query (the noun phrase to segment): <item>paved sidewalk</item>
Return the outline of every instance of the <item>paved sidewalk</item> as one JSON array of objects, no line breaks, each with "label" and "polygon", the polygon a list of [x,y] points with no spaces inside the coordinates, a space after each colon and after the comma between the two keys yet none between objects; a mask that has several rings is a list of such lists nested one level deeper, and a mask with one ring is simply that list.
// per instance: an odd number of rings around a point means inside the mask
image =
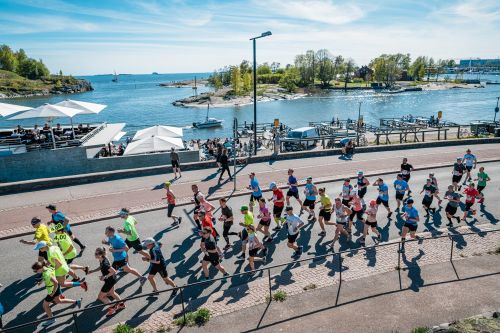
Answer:
[{"label": "paved sidewalk", "polygon": [[[266,189],[270,181],[276,181],[281,185],[286,185],[286,170],[291,167],[295,169],[297,178],[302,180],[312,175],[317,183],[355,176],[357,170],[363,170],[368,174],[379,174],[397,172],[403,156],[407,156],[416,169],[441,167],[452,164],[457,156],[462,156],[467,146],[451,146],[449,147],[427,148],[402,151],[392,151],[357,154],[352,161],[345,161],[333,156],[250,164],[240,169],[237,178],[237,191],[233,193],[233,183],[228,181],[218,184],[218,175],[214,169],[189,171],[185,172],[181,178],[175,182],[173,188],[178,198],[178,204],[190,203],[192,195],[191,184],[198,184],[202,192],[208,194],[211,198],[248,193],[245,188],[248,184],[247,174],[251,171],[256,172],[262,188]],[[113,217],[121,207],[127,206],[136,212],[165,208],[165,201],[160,200],[165,194],[161,187],[164,181],[171,177],[157,175],[66,187],[2,196],[0,207],[0,239],[33,231],[29,223],[32,216],[40,216],[48,219],[48,213],[44,207],[50,203],[55,203],[71,219],[73,224]],[[481,162],[497,160],[500,155],[500,144],[483,144],[470,147]]]},{"label": "paved sidewalk", "polygon": [[[454,262],[457,269],[456,274],[449,262],[451,242],[448,238],[442,238],[426,240],[421,243],[416,242],[406,243],[406,253],[401,256],[401,288],[419,292],[425,285],[457,279],[457,273],[461,279],[487,273],[499,272],[500,256],[493,254],[500,243],[500,232],[484,233],[477,235],[460,235],[471,230],[463,227],[457,230],[454,239]],[[290,270],[273,275],[271,280],[273,292],[279,289],[286,292],[290,299],[286,301],[289,315],[293,317],[293,313],[307,312],[315,308],[323,309],[335,304],[340,275],[339,261],[333,253],[331,258],[303,264],[289,264]],[[352,301],[353,286],[361,286],[355,299],[400,290],[398,270],[394,269],[398,266],[398,243],[366,251],[362,250],[353,250],[347,255],[343,255],[342,268],[342,286],[339,303]],[[187,304],[187,310],[192,311],[201,307],[209,309],[215,318],[214,323],[226,322],[223,327],[232,333],[255,327],[263,313],[254,309],[244,310],[250,307],[264,303],[269,294],[268,275],[264,275],[249,283],[217,291],[209,296],[196,299]],[[172,326],[173,317],[181,312],[181,305],[171,305],[149,316],[132,319],[130,323],[148,332],[156,332],[159,328]],[[399,294],[392,295],[383,296],[389,299],[372,306],[371,310],[379,312],[383,309],[389,312],[382,317],[392,316],[391,326],[382,328],[378,325],[374,331],[387,332],[393,327],[399,327],[408,323],[395,321],[399,316],[400,307],[410,311],[412,302],[406,300]],[[500,303],[494,294],[481,292],[485,304]],[[235,326],[228,328],[228,320],[216,318],[236,311],[237,321],[230,320]],[[429,303],[424,311],[432,313],[434,309],[443,308],[441,302]],[[447,306],[459,304],[460,296],[446,298]],[[211,324],[203,332],[218,332],[217,324]],[[304,294],[301,298],[306,303],[296,303],[293,295]],[[299,323],[290,331],[303,332],[303,324]],[[281,314],[265,321],[271,322],[285,319]],[[317,290],[308,293],[304,288],[313,284]],[[324,320],[319,322],[323,331],[329,331]],[[372,320],[371,311],[365,310],[363,317],[370,316],[369,325]],[[112,327],[108,327],[97,332],[111,332]],[[343,323],[344,331],[348,332],[347,323]],[[277,327],[271,327],[268,331],[278,331]],[[497,275],[496,280],[497,289],[500,284]],[[465,258],[474,258],[463,264]],[[424,237],[429,237],[430,233],[422,233]],[[448,273],[443,277],[444,267]],[[485,226],[481,230],[492,230]],[[427,269],[430,264],[433,268]],[[311,324],[315,328],[313,320]],[[411,319],[415,321],[417,317]]]}]

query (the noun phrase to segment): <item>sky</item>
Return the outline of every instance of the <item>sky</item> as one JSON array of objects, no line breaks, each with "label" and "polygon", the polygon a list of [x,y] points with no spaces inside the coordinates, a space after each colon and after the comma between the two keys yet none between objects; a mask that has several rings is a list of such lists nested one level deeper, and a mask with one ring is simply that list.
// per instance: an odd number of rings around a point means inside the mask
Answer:
[{"label": "sky", "polygon": [[188,0],[84,0],[0,0],[0,44],[6,44],[15,49],[23,48],[31,57],[43,59],[51,71],[77,75],[86,75],[108,73],[152,73],[210,72],[221,67],[252,59],[252,45],[249,38],[271,30],[272,36],[257,40],[257,57],[259,63],[277,61],[283,66],[293,62],[295,56],[309,49],[327,49],[333,54],[353,59],[357,65],[367,64],[371,59],[382,53],[410,53],[414,59],[421,54],[445,59],[492,58],[500,57],[500,0],[372,0],[352,1],[320,0],[251,0],[247,1],[215,0],[192,1]]}]

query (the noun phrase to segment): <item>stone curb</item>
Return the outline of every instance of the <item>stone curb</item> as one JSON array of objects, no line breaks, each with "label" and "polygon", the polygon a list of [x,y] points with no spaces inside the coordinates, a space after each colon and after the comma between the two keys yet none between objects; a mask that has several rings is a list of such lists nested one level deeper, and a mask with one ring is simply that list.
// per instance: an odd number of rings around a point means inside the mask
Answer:
[{"label": "stone curb", "polygon": [[[111,219],[120,217],[116,213],[116,209],[114,209],[107,212],[105,211],[98,212],[99,217],[91,217],[83,216],[71,217],[72,225],[82,225]],[[27,225],[22,227],[0,231],[0,241],[3,240],[32,234],[32,230],[31,226]],[[163,201],[159,201],[136,207],[131,207],[131,212],[135,214],[145,213],[165,209],[165,205]],[[209,197],[210,201],[215,201],[221,198],[228,197],[237,197],[247,195],[251,192],[245,189],[235,191],[228,191]],[[427,165],[414,169],[415,171],[419,171],[453,166],[453,163],[437,163],[439,164]],[[399,169],[393,169],[389,170],[376,170],[365,174],[366,177],[370,177],[395,173],[399,171]],[[342,181],[347,176],[343,175],[329,178],[325,178],[315,181],[315,184],[321,184]],[[179,198],[177,206],[176,207],[191,205],[190,197]],[[489,159],[483,160],[477,165],[494,162],[499,162],[500,158],[493,158]],[[280,185],[280,189],[286,189],[288,185]],[[270,192],[270,189],[263,189],[262,192]],[[305,183],[299,184],[300,187],[305,185]]]}]

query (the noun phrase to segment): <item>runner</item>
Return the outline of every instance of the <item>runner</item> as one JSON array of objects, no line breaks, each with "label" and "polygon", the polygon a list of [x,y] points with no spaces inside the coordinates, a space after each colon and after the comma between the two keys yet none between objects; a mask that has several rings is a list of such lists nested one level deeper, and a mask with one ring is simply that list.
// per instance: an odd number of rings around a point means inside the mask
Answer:
[{"label": "runner", "polygon": [[237,237],[238,233],[236,232],[230,232],[230,228],[232,227],[234,220],[234,218],[232,210],[227,204],[227,200],[228,199],[224,198],[219,199],[219,200],[221,212],[221,215],[218,220],[223,222],[223,236],[226,242],[226,246],[224,248],[225,251],[231,248],[232,246],[230,243],[229,239],[229,235],[236,235]]},{"label": "runner", "polygon": [[320,197],[319,203],[321,204],[319,212],[319,216],[318,221],[322,230],[318,235],[319,236],[323,237],[326,235],[325,224],[331,220],[332,208],[332,203],[330,198],[326,193],[326,192],[325,188],[320,188],[318,192]]},{"label": "runner", "polygon": [[429,212],[435,213],[436,209],[431,207],[433,200],[434,196],[435,196],[437,191],[435,186],[432,184],[432,180],[427,178],[426,183],[421,190],[420,194],[424,193],[424,198],[423,196],[422,204],[426,213],[427,214],[423,217],[428,217],[430,213]]},{"label": "runner", "polygon": [[181,178],[180,160],[179,157],[178,153],[176,152],[174,147],[171,148],[170,156],[172,168],[172,170],[174,173],[174,179],[177,179],[177,171],[179,174],[179,178]]},{"label": "runner", "polygon": [[[212,221],[214,225],[216,221],[214,217],[213,216],[213,212],[215,209],[215,207],[207,200],[206,199],[204,195],[199,195],[200,207],[200,211],[202,211],[204,212],[206,216],[212,220]],[[218,237],[218,233],[216,229],[215,231],[216,237]]]},{"label": "runner", "polygon": [[126,235],[125,242],[127,246],[127,254],[132,247],[136,252],[141,254],[142,256],[146,256],[147,252],[143,248],[141,244],[140,238],[136,228],[137,220],[130,214],[130,210],[127,208],[122,208],[119,213],[120,218],[124,219],[123,229],[118,227],[117,232]]},{"label": "runner", "polygon": [[199,197],[204,195],[200,192],[197,185],[193,184],[191,187],[194,197],[191,201],[193,202],[195,206],[193,212],[193,218],[196,224],[197,228],[197,232],[201,232],[202,227],[198,218],[198,212],[200,208],[200,202]]},{"label": "runner", "polygon": [[276,183],[271,181],[270,185],[270,189],[271,189],[273,193],[273,197],[267,200],[269,201],[273,201],[273,215],[276,226],[276,227],[272,230],[277,231],[281,230],[281,224],[285,222],[285,218],[281,217],[284,209],[284,200],[285,202],[283,191],[277,187]]},{"label": "runner", "polygon": [[[27,241],[23,239],[20,240],[20,243],[28,245],[35,245],[39,242],[44,242],[50,246],[52,245],[52,240],[49,235],[50,233],[49,229],[46,225],[41,222],[40,218],[36,217],[32,217],[31,224],[35,230],[34,239],[33,241]],[[47,261],[47,251],[38,251],[38,261],[43,262]]]},{"label": "runner", "polygon": [[394,187],[396,192],[395,196],[396,198],[397,206],[396,211],[400,212],[399,211],[400,209],[401,203],[404,199],[404,195],[408,190],[408,194],[411,192],[408,183],[402,178],[404,178],[402,174],[397,174],[397,178],[394,182]]},{"label": "runner", "polygon": [[253,214],[253,209],[255,202],[258,202],[262,196],[262,193],[260,188],[259,183],[256,178],[254,172],[251,172],[249,176],[250,180],[250,184],[247,188],[253,191],[252,192],[250,196],[250,201],[249,206]]},{"label": "runner", "polygon": [[[411,172],[414,171],[414,167],[410,164],[408,163],[408,159],[404,157],[401,165],[400,168],[400,172],[404,178],[402,179],[408,183],[411,177]],[[409,190],[408,195],[412,192],[410,191]]]},{"label": "runner", "polygon": [[477,191],[478,189],[480,200],[479,198],[478,203],[483,203],[484,201],[484,193],[482,192],[486,186],[488,181],[492,181],[491,180],[487,173],[484,172],[484,167],[480,167],[479,170],[477,177],[477,178],[474,180],[478,182]]},{"label": "runner", "polygon": [[379,194],[376,200],[377,204],[378,205],[383,204],[383,206],[387,209],[388,213],[387,217],[389,218],[392,216],[392,212],[389,207],[389,203],[388,186],[384,183],[382,178],[378,178],[373,185],[378,187]]},{"label": "runner", "polygon": [[404,213],[403,216],[406,220],[402,230],[401,237],[401,249],[397,252],[404,253],[405,251],[405,247],[406,236],[409,231],[411,238],[418,239],[416,235],[416,231],[418,226],[419,218],[419,214],[417,209],[413,207],[414,201],[411,197],[406,201],[406,205],[403,208]]},{"label": "runner", "polygon": [[313,184],[311,176],[306,179],[306,183],[305,187],[304,192],[306,198],[304,201],[301,209],[305,210],[309,213],[308,220],[308,221],[313,222],[317,221],[316,220],[315,211],[314,212],[315,207],[316,199],[318,192],[317,187]]},{"label": "runner", "polygon": [[464,191],[466,195],[466,199],[465,203],[464,214],[462,218],[462,221],[466,222],[466,219],[471,211],[472,211],[472,215],[476,215],[476,211],[473,207],[475,202],[476,197],[478,197],[479,193],[477,189],[475,188],[475,184],[471,182],[468,186]]},{"label": "runner", "polygon": [[345,235],[348,238],[350,238],[350,235],[345,228],[348,222],[349,216],[352,212],[348,207],[343,204],[340,198],[335,198],[335,203],[333,207],[336,217],[336,222],[325,222],[326,224],[331,225],[335,225],[336,227],[335,235],[332,242],[330,246],[332,252],[335,252],[334,246],[336,242],[339,238],[341,233]]},{"label": "runner", "polygon": [[342,199],[342,204],[346,206],[349,206],[349,202],[351,201],[351,193],[353,189],[353,187],[350,183],[350,179],[346,178],[344,181],[340,195]]},{"label": "runner", "polygon": [[448,187],[448,191],[446,192],[444,196],[448,201],[448,203],[445,209],[446,215],[449,222],[446,226],[452,227],[453,225],[452,218],[455,218],[457,221],[457,223],[460,223],[460,217],[454,215],[457,211],[461,201],[460,199],[461,195],[458,193],[454,191],[454,187],[453,185],[449,185]]},{"label": "runner", "polygon": [[76,249],[73,244],[70,236],[66,233],[63,225],[58,225],[58,229],[55,229],[54,242],[58,245],[62,252],[64,258],[69,266],[72,270],[80,270],[84,271],[86,275],[89,273],[89,266],[84,266],[73,264],[73,260],[77,257],[77,253]]},{"label": "runner", "polygon": [[302,252],[303,247],[295,244],[300,233],[301,228],[305,225],[303,221],[297,215],[293,213],[293,207],[287,205],[286,210],[286,221],[288,232],[288,239],[287,246],[295,251],[294,252],[291,257],[294,258],[300,256]]},{"label": "runner", "polygon": [[[166,261],[161,250],[161,243],[157,243],[152,237],[146,239],[142,242],[142,246],[148,250],[150,253],[143,257],[142,260],[150,263],[148,279],[152,286],[154,292],[158,292],[158,291],[155,279],[155,275],[159,273],[164,282],[174,288],[178,287],[168,275],[167,270],[167,266]],[[177,288],[172,291],[171,298],[177,294]]]},{"label": "runner", "polygon": [[370,184],[369,180],[365,177],[363,171],[358,171],[357,174],[357,183],[355,186],[357,187],[358,191],[358,196],[362,199],[363,199],[367,191],[367,188]]},{"label": "runner", "polygon": [[441,206],[442,200],[439,195],[439,190],[437,178],[435,176],[433,172],[432,172],[430,173],[429,174],[429,179],[430,179],[433,186],[435,187],[436,191],[434,195],[438,200],[438,205]]},{"label": "runner", "polygon": [[452,183],[454,187],[454,191],[460,191],[462,186],[463,185],[459,185],[460,182],[462,178],[463,174],[466,169],[465,165],[463,164],[462,159],[461,157],[457,157],[456,162],[453,167],[452,178]]},{"label": "runner", "polygon": [[293,175],[294,171],[293,169],[289,169],[288,172],[288,180],[287,184],[289,185],[289,188],[286,195],[286,202],[287,206],[290,206],[290,198],[293,197],[295,198],[301,207],[301,209],[299,215],[302,215],[303,212],[302,207],[303,206],[302,202],[299,197],[298,184],[297,178]]},{"label": "runner", "polygon": [[[212,230],[212,234],[216,241],[217,241],[219,237],[217,232],[215,228],[214,227],[212,218],[208,215],[207,215],[205,211],[201,210],[198,213],[199,220],[201,221],[202,227],[203,228],[207,227],[211,229]],[[220,257],[220,261],[222,261],[222,257],[223,255],[221,250],[217,245],[217,251]],[[203,250],[203,245],[204,239],[203,237],[201,239],[200,246]],[[202,236],[203,232],[200,232],[199,235]]]},{"label": "runner", "polygon": [[[66,262],[62,253],[59,247],[54,245],[49,246],[46,242],[42,241],[35,244],[34,250],[42,251],[47,253],[48,262],[54,270],[55,276],[58,282],[59,286],[66,288],[80,287],[86,291],[88,290],[87,283],[80,279],[69,266]],[[69,274],[73,279],[71,282],[67,281],[65,277]]]},{"label": "runner", "polygon": [[350,236],[352,233],[352,229],[354,221],[354,217],[356,217],[357,221],[361,221],[364,225],[364,217],[363,219],[364,211],[362,201],[362,200],[357,193],[357,189],[353,189],[351,192],[351,200],[348,207],[350,207],[351,211],[351,213],[349,217],[349,224],[347,230]]},{"label": "runner", "polygon": [[56,206],[54,205],[49,205],[45,208],[51,213],[51,220],[48,224],[54,223],[57,228],[58,223],[59,224],[63,224],[66,230],[65,231],[80,248],[80,255],[85,249],[86,248],[80,241],[77,237],[73,235],[69,221],[69,220],[62,212],[58,211]]},{"label": "runner", "polygon": [[[104,284],[101,289],[98,295],[98,299],[104,304],[110,304],[110,298],[116,301],[121,301],[121,297],[119,295],[115,290],[115,285],[117,281],[116,276],[117,271],[112,267],[106,255],[106,249],[103,247],[98,247],[95,251],[95,256],[99,263],[99,267],[89,271],[89,275],[90,274],[100,271],[102,275],[98,278],[105,283]],[[112,306],[108,307],[106,311],[108,317],[113,315],[117,312],[127,307],[124,302],[119,302],[121,303],[116,303]]]},{"label": "runner", "polygon": [[246,246],[248,242],[248,237],[247,226],[249,225],[253,225],[254,223],[254,217],[252,212],[250,212],[248,206],[244,205],[240,208],[241,213],[242,213],[244,218],[244,222],[242,224],[240,221],[239,225],[243,227],[243,229],[240,234],[241,242],[242,243],[241,254],[236,258],[244,260],[246,256]]},{"label": "runner", "polygon": [[462,185],[465,185],[467,181],[472,181],[471,172],[472,169],[476,169],[477,165],[477,159],[475,155],[471,153],[471,149],[467,149],[463,159],[466,169],[467,175]]},{"label": "runner", "polygon": [[164,183],[164,187],[166,190],[166,196],[161,199],[166,199],[168,204],[167,209],[167,217],[172,218],[173,221],[172,226],[176,226],[180,224],[182,220],[182,217],[178,217],[172,214],[176,205],[176,197],[174,193],[171,189],[171,183],[172,182],[168,181]]},{"label": "runner", "polygon": [[376,202],[376,200],[371,200],[368,209],[366,210],[367,218],[365,224],[364,222],[363,235],[361,241],[361,246],[365,246],[366,242],[366,237],[368,234],[369,229],[371,229],[371,231],[377,235],[377,242],[381,242],[381,235],[377,228],[377,221],[376,217],[378,210],[378,206]]},{"label": "runner", "polygon": [[256,229],[256,231],[262,232],[264,235],[263,242],[272,242],[273,239],[269,231],[269,227],[271,222],[271,215],[267,207],[266,206],[266,202],[265,198],[261,198],[259,201],[259,215],[257,216],[260,220],[258,225]]},{"label": "runner", "polygon": [[81,305],[82,299],[80,298],[76,300],[60,297],[62,296],[61,287],[55,275],[55,271],[53,267],[46,267],[44,263],[40,262],[36,262],[31,267],[34,273],[41,274],[43,280],[47,291],[47,295],[44,299],[42,306],[49,320],[45,321],[41,324],[43,327],[47,327],[56,322],[53,316],[50,306],[52,303],[57,304],[72,304],[81,309]]},{"label": "runner", "polygon": [[127,255],[128,248],[125,241],[116,233],[114,227],[108,226],[105,230],[105,235],[107,238],[107,240],[102,240],[102,244],[106,245],[110,245],[109,252],[111,252],[113,257],[113,261],[112,266],[115,270],[119,271],[121,270],[127,273],[130,273],[139,278],[140,285],[143,286],[147,279],[147,278],[142,276],[137,270],[129,266],[128,261],[128,253]]},{"label": "runner", "polygon": [[217,250],[217,244],[215,239],[213,236],[213,230],[209,227],[204,227],[202,230],[202,237],[204,240],[202,243],[202,251],[204,254],[202,261],[202,267],[204,280],[209,280],[209,276],[208,265],[210,263],[218,270],[223,273],[224,277],[230,275],[225,271],[224,267],[220,263],[220,257]]},{"label": "runner", "polygon": [[[260,241],[256,233],[256,228],[252,225],[247,225],[247,231],[249,235],[248,241],[249,253],[249,263],[251,270],[255,270],[255,261],[259,261],[266,262],[267,248]],[[261,249],[263,256],[261,257],[257,257],[258,249]]]},{"label": "runner", "polygon": [[219,182],[223,180],[223,175],[226,170],[229,176],[229,180],[231,180],[233,179],[229,168],[229,158],[227,154],[228,153],[227,149],[223,149],[223,151],[219,161],[221,165],[221,173],[219,178]]}]

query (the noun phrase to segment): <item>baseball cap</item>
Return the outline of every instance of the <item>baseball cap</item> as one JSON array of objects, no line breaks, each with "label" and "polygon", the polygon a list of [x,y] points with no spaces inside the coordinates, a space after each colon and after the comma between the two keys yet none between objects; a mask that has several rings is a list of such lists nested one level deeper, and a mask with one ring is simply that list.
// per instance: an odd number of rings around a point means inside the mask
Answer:
[{"label": "baseball cap", "polygon": [[156,240],[155,242],[154,238],[150,237],[143,240],[142,244],[143,248],[145,248],[149,245],[154,244],[156,244]]},{"label": "baseball cap", "polygon": [[33,226],[41,222],[41,220],[37,217],[33,217],[31,221],[32,226]]},{"label": "baseball cap", "polygon": [[130,213],[128,209],[127,208],[123,208],[119,211],[118,215],[122,216],[123,215],[128,215]]},{"label": "baseball cap", "polygon": [[370,206],[373,206],[377,204],[376,201],[377,200],[372,200],[369,202]]},{"label": "baseball cap", "polygon": [[48,246],[46,242],[45,241],[41,241],[39,242],[35,245],[33,249],[35,250],[39,250],[44,247],[47,247]]},{"label": "baseball cap", "polygon": [[287,206],[285,210],[288,211],[294,210],[293,209],[293,207],[291,206]]},{"label": "baseball cap", "polygon": [[242,205],[240,209],[242,211],[248,210],[249,209],[247,205]]},{"label": "baseball cap", "polygon": [[271,182],[269,185],[269,188],[272,189],[277,186],[275,182]]},{"label": "baseball cap", "polygon": [[56,210],[56,206],[51,204],[45,207],[48,209],[51,210]]},{"label": "baseball cap", "polygon": [[459,160],[462,160],[462,157],[458,157],[455,159]]},{"label": "baseball cap", "polygon": [[171,184],[171,182],[169,181],[167,181],[163,184],[166,186],[170,186]]},{"label": "baseball cap", "polygon": [[357,172],[358,175],[363,175],[364,173],[364,172],[360,170],[360,171]]},{"label": "baseball cap", "polygon": [[415,201],[411,198],[407,199],[406,203],[409,204],[413,204],[414,202]]},{"label": "baseball cap", "polygon": [[310,176],[305,179],[308,180],[308,181],[313,179],[312,178],[312,176],[311,178]]}]

